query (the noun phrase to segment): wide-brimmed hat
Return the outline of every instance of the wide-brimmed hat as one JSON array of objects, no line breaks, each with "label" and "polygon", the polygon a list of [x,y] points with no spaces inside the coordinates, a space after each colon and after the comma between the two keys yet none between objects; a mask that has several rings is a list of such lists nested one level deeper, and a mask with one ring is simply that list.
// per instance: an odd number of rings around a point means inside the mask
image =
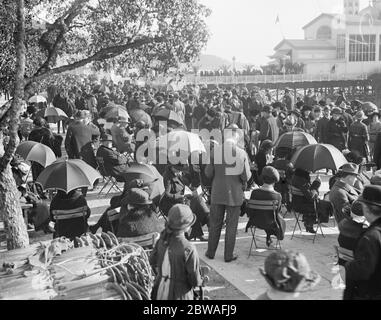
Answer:
[{"label": "wide-brimmed hat", "polygon": [[266,258],[264,266],[264,269],[260,268],[261,273],[272,288],[284,292],[303,292],[309,290],[318,284],[321,278],[319,274],[311,270],[308,262],[306,258],[303,254],[290,251],[279,250],[279,251],[273,253]]},{"label": "wide-brimmed hat", "polygon": [[184,204],[176,204],[169,210],[168,214],[167,227],[172,230],[177,231],[183,230],[191,226],[195,223],[196,219],[196,217],[190,208],[190,207]]},{"label": "wide-brimmed hat", "polygon": [[357,120],[362,120],[367,119],[367,118],[364,112],[363,111],[359,111],[355,114],[354,118]]},{"label": "wide-brimmed hat", "polygon": [[370,205],[381,207],[381,186],[375,185],[369,185],[364,188],[362,195],[361,194],[357,200],[357,201]]},{"label": "wide-brimmed hat", "polygon": [[100,141],[101,142],[113,142],[112,136],[108,134],[105,134],[101,136]]},{"label": "wide-brimmed hat", "polygon": [[130,189],[127,195],[122,201],[122,205],[128,205],[126,204],[135,205],[149,205],[153,203],[150,199],[149,194],[145,191],[141,189],[135,188],[131,188],[133,189]]},{"label": "wide-brimmed hat", "polygon": [[312,107],[307,105],[303,105],[302,109],[301,110],[302,113],[306,111],[312,111]]},{"label": "wide-brimmed hat", "polygon": [[358,176],[359,174],[359,166],[353,163],[350,163],[343,165],[339,170],[340,173],[343,173],[350,174]]},{"label": "wide-brimmed hat", "polygon": [[342,109],[341,109],[338,107],[333,107],[331,113],[333,114],[342,115],[343,113]]}]

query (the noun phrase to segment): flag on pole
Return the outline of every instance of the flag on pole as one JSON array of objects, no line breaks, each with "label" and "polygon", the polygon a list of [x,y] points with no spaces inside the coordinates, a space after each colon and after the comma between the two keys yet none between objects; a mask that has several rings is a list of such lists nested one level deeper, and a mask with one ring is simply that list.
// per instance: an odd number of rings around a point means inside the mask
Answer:
[{"label": "flag on pole", "polygon": [[275,23],[276,24],[278,24],[280,22],[279,15],[278,13]]}]

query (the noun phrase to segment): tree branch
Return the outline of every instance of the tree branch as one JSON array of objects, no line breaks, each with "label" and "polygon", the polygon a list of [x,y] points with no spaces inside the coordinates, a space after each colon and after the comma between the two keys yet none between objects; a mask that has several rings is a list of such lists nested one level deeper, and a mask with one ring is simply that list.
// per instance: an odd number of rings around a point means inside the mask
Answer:
[{"label": "tree branch", "polygon": [[38,81],[48,76],[65,72],[73,70],[84,66],[92,62],[97,61],[109,59],[113,58],[121,54],[127,50],[136,48],[152,42],[163,42],[166,40],[162,37],[158,37],[154,38],[145,38],[137,40],[131,43],[109,47],[102,49],[93,55],[87,58],[78,61],[68,65],[66,65],[49,70],[48,70],[41,74],[32,77],[27,80],[27,86],[33,82]]},{"label": "tree branch", "polygon": [[60,31],[52,47],[48,51],[48,56],[46,60],[37,71],[35,74],[36,77],[44,72],[44,71],[49,70],[50,66],[55,60],[57,56],[58,50],[60,45],[64,39],[64,35],[65,35],[74,19],[78,16],[83,8],[89,0],[76,0],[69,9],[50,26],[48,31],[41,36],[46,37],[49,33],[54,32],[59,29]]}]

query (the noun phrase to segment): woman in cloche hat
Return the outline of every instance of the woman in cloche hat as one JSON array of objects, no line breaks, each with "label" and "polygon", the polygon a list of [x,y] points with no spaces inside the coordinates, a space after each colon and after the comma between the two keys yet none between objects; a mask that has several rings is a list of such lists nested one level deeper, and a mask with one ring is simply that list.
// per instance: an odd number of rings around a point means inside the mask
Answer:
[{"label": "woman in cloche hat", "polygon": [[193,288],[201,286],[203,281],[200,272],[200,263],[197,251],[193,244],[186,239],[185,234],[195,222],[196,218],[189,206],[182,204],[175,204],[169,211],[166,227],[154,248],[150,257],[150,263],[156,272],[156,277],[152,293],[152,300],[194,300]]},{"label": "woman in cloche hat", "polygon": [[318,284],[321,278],[319,274],[311,270],[308,262],[305,256],[300,253],[289,251],[278,250],[267,257],[264,264],[264,269],[260,268],[260,272],[271,288],[265,293],[258,297],[257,300],[298,300],[301,292],[302,293],[310,290]]},{"label": "woman in cloche hat", "polygon": [[164,228],[164,226],[158,218],[156,214],[152,209],[152,202],[148,193],[144,190],[137,188],[132,188],[121,202],[121,206],[119,224],[117,233],[117,237],[125,238],[138,237],[157,232],[160,233]]}]

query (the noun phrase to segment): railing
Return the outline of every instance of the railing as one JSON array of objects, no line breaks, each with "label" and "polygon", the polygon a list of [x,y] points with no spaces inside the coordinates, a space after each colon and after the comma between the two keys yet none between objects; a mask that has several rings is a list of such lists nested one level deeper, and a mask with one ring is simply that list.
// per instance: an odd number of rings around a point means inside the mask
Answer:
[{"label": "railing", "polygon": [[289,74],[287,75],[251,75],[246,76],[242,75],[238,76],[203,76],[187,75],[182,79],[188,84],[240,84],[259,83],[263,84],[270,83],[283,83],[296,82],[329,81],[361,80],[368,80],[368,74],[318,74],[314,75],[298,74]]}]

